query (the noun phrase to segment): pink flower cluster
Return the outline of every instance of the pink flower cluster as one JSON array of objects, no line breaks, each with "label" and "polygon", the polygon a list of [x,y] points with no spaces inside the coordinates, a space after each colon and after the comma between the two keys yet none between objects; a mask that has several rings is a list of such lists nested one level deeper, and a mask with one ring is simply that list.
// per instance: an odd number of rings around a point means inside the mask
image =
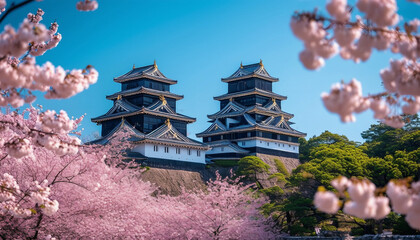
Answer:
[{"label": "pink flower cluster", "polygon": [[2,11],[3,13],[5,10],[6,4],[7,6],[6,0],[0,0],[0,15]]},{"label": "pink flower cluster", "polygon": [[406,215],[406,221],[412,228],[416,229],[420,229],[420,182],[416,182],[411,184],[411,188],[408,188],[406,183],[402,181],[392,181],[388,183],[386,192],[388,196],[392,203],[393,211],[397,213]]},{"label": "pink flower cluster", "polygon": [[342,22],[344,22],[350,19],[350,13],[348,8],[347,7],[347,0],[332,0],[327,3],[326,8],[329,14],[339,21]]},{"label": "pink flower cluster", "polygon": [[322,188],[315,194],[314,203],[318,210],[332,214],[336,213],[340,208],[340,197],[344,198],[349,197],[346,201],[343,208],[343,212],[350,215],[365,219],[384,219],[391,211],[389,200],[391,200],[393,210],[397,213],[406,215],[406,220],[413,229],[420,229],[420,182],[414,182],[409,189],[406,181],[390,181],[386,188],[386,192],[387,196],[375,196],[376,186],[368,180],[348,179],[342,176],[333,180],[331,184],[339,193],[333,193]]},{"label": "pink flower cluster", "polygon": [[[353,78],[350,83],[346,84],[342,83],[333,85],[330,93],[322,93],[321,97],[326,108],[331,112],[339,114],[342,122],[350,122],[355,121],[354,113],[360,113],[370,108],[374,113],[374,118],[381,120],[388,125],[395,128],[400,128],[404,126],[403,118],[397,115],[392,117],[391,110],[388,103],[379,97],[362,97],[362,90],[360,82]],[[413,114],[420,110],[419,98],[415,96],[414,100],[410,98],[406,99],[407,104],[403,108],[404,113],[409,114]]]},{"label": "pink flower cluster", "polygon": [[65,154],[72,155],[78,153],[81,142],[77,137],[67,135],[76,129],[81,119],[74,120],[69,118],[66,112],[61,110],[59,114],[53,111],[40,112],[33,108],[23,111],[29,113],[29,119],[24,119],[22,115],[14,113],[6,114],[0,114],[0,121],[3,126],[7,126],[0,129],[0,136],[2,140],[0,146],[3,147],[9,156],[18,159],[27,157],[32,158],[34,146],[42,146],[60,156],[67,155]]},{"label": "pink flower cluster", "polygon": [[58,211],[59,204],[57,200],[50,200],[49,197],[50,193],[51,195],[51,190],[48,186],[48,180],[44,180],[40,185],[37,181],[34,181],[33,186],[34,190],[30,195],[32,201],[40,206],[41,210],[44,214],[48,216],[52,216],[54,214]]},{"label": "pink flower cluster", "polygon": [[89,66],[81,70],[76,69],[69,72],[60,67],[55,67],[50,62],[46,62],[43,66],[36,65],[34,57],[42,55],[47,51],[57,46],[61,39],[61,35],[57,32],[58,24],[53,22],[48,30],[41,22],[44,13],[40,8],[35,15],[30,13],[17,30],[7,24],[4,31],[0,35],[0,77],[2,80],[0,83],[0,106],[5,106],[9,104],[16,109],[26,103],[31,103],[36,99],[31,91],[39,91],[46,92],[45,98],[68,98],[84,90],[97,81],[98,73],[93,67]]},{"label": "pink flower cluster", "polygon": [[42,24],[32,22],[28,19],[24,19],[23,23],[22,23],[17,31],[10,25],[6,25],[3,32],[0,35],[0,57],[8,56],[19,57],[24,54],[29,50],[30,43],[40,44],[41,43],[49,40],[50,36],[46,27]]},{"label": "pink flower cluster", "polygon": [[[350,59],[356,62],[367,61],[371,55],[374,48],[380,51],[389,49],[394,53],[400,53],[404,58],[400,60],[391,60],[390,68],[381,70],[381,76],[386,92],[375,96],[365,97],[361,96],[361,83],[337,84],[333,86],[330,94],[322,93],[322,98],[327,109],[332,112],[338,113],[343,122],[355,121],[353,114],[363,111],[370,107],[375,113],[375,118],[382,120],[387,125],[400,128],[405,125],[398,113],[397,108],[401,107],[402,114],[416,114],[420,109],[418,97],[420,96],[420,66],[418,60],[420,56],[420,36],[416,34],[420,25],[420,20],[415,19],[404,24],[404,32],[399,28],[392,29],[399,21],[399,17],[395,0],[357,0],[356,7],[364,14],[364,18],[356,15],[356,21],[351,22],[351,9],[346,0],[330,0],[325,7],[332,18],[327,18],[316,13],[304,12],[295,14],[292,18],[290,25],[295,36],[303,41],[305,49],[298,56],[305,68],[313,70],[318,69],[325,64],[324,59],[332,57],[339,52],[342,59]],[[380,99],[385,96],[387,101]],[[396,111],[391,111],[392,107]]]},{"label": "pink flower cluster", "polygon": [[79,1],[76,5],[76,9],[80,11],[93,11],[97,9],[98,7],[98,2],[95,0],[82,0],[84,1]]},{"label": "pink flower cluster", "polygon": [[390,68],[381,70],[380,74],[385,88],[388,92],[393,93],[398,93],[399,95],[403,95],[420,96],[420,62],[413,62],[406,59],[399,60],[390,60]]},{"label": "pink flower cluster", "polygon": [[[36,65],[33,58],[27,58],[26,61],[16,66],[11,64],[5,60],[0,60],[0,78],[4,80],[0,82],[0,89],[4,90],[0,93],[0,106],[5,106],[8,104],[15,108],[20,107],[26,102],[31,102],[35,100],[35,98],[30,91],[38,90],[47,92],[45,95],[46,98],[68,98],[88,88],[92,84],[96,82],[98,77],[98,72],[93,68],[89,66],[84,70],[72,70],[69,74],[61,67],[54,67],[49,61],[42,66]],[[28,89],[28,95],[26,96],[16,91],[16,89]]]},{"label": "pink flower cluster", "polygon": [[[58,209],[58,202],[55,200],[49,200],[50,190],[46,185],[47,183],[46,179],[40,186],[37,181],[33,182],[34,187],[24,192],[21,191],[19,186],[14,177],[7,173],[4,173],[0,180],[0,215],[11,215],[18,218],[25,218],[29,217],[36,212],[36,205],[37,203],[43,213],[50,216],[56,213]],[[26,199],[28,196],[32,203],[31,206]]]},{"label": "pink flower cluster", "polygon": [[322,93],[321,97],[323,101],[325,106],[330,112],[334,112],[340,114],[341,121],[346,122],[355,121],[354,112],[358,113],[364,111],[370,107],[370,101],[362,96],[362,90],[360,82],[354,79],[348,84],[337,84],[333,85],[330,93]]},{"label": "pink flower cluster", "polygon": [[397,9],[396,0],[358,0],[356,5],[358,9],[366,14],[365,17],[370,20],[374,22],[377,26],[381,27],[392,26],[397,24],[399,20],[398,14],[396,13]]},{"label": "pink flower cluster", "polygon": [[338,47],[336,43],[329,41],[325,39],[327,33],[323,28],[323,24],[304,16],[300,18],[293,18],[290,24],[293,32],[296,36],[304,42],[305,48],[299,55],[299,58],[306,68],[311,69],[318,69],[324,65],[324,58],[329,58],[335,55],[338,51]]}]

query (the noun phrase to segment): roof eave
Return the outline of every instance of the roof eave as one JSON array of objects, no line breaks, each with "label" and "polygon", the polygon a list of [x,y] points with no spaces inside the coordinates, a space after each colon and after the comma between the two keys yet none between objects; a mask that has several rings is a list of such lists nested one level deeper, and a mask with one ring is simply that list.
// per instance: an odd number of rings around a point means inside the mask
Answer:
[{"label": "roof eave", "polygon": [[224,82],[228,83],[229,82],[245,79],[255,77],[263,79],[269,81],[273,82],[277,82],[280,80],[277,78],[271,77],[267,77],[256,74],[249,74],[251,75],[246,75],[238,77],[234,77],[230,78],[231,77],[225,78],[221,78],[221,81]]},{"label": "roof eave", "polygon": [[114,78],[114,81],[118,83],[122,83],[128,81],[140,79],[145,78],[162,82],[167,83],[171,85],[176,84],[177,82],[177,80],[167,79],[160,78],[151,76],[146,74],[141,74],[141,75],[133,77],[125,78],[119,78],[121,77]]},{"label": "roof eave", "polygon": [[184,97],[185,96],[163,91],[155,90],[157,92],[151,91],[150,92],[148,88],[146,89],[141,89],[137,91],[130,92],[125,94],[123,93],[118,93],[106,96],[106,99],[111,100],[117,99],[118,97],[118,95],[125,96],[130,96],[138,94],[148,94],[158,96],[162,95],[168,98],[172,98],[176,100],[180,100],[184,98]]},{"label": "roof eave", "polygon": [[[267,93],[255,91],[242,93],[240,92],[234,93],[221,95],[219,96],[213,97],[214,100],[224,100],[236,97],[244,96],[256,94],[257,95],[261,95],[274,98],[280,100],[287,100],[287,97],[273,93],[271,95],[268,91]],[[235,95],[236,93],[236,96]],[[268,96],[269,95],[271,96]]]}]

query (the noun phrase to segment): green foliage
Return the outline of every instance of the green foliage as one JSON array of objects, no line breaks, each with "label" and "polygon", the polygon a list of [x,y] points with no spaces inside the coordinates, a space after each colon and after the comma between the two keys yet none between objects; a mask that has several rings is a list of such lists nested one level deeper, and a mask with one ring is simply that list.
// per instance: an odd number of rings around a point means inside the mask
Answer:
[{"label": "green foliage", "polygon": [[264,194],[270,198],[271,199],[277,199],[281,197],[284,193],[284,190],[282,189],[278,186],[274,186],[269,188],[263,189],[261,189],[260,192]]},{"label": "green foliage", "polygon": [[419,177],[420,169],[420,119],[416,116],[411,118],[411,122],[403,129],[394,129],[381,124],[372,125],[370,129],[362,133],[365,143],[361,145],[347,139],[347,137],[326,131],[319,136],[315,136],[308,140],[300,139],[300,157],[303,164],[299,166],[288,176],[281,161],[274,160],[279,173],[270,175],[270,179],[274,178],[286,184],[281,187],[265,189],[260,191],[270,197],[270,203],[263,206],[262,210],[265,215],[273,217],[282,231],[295,235],[311,235],[315,226],[320,226],[321,222],[326,222],[322,229],[332,231],[341,228],[351,229],[351,235],[376,234],[381,229],[391,229],[394,234],[420,234],[410,228],[404,220],[404,216],[391,213],[384,221],[365,220],[347,216],[341,213],[335,217],[316,211],[312,203],[313,195],[318,187],[322,185],[331,190],[330,181],[339,176],[367,178],[378,186],[384,186],[392,179],[412,177]]},{"label": "green foliage", "polygon": [[410,234],[415,235],[420,234],[420,231],[417,231],[411,228],[405,220],[405,216],[399,216],[396,220],[393,226],[393,234],[409,235]]},{"label": "green foliage", "polygon": [[271,174],[268,179],[270,179],[277,178],[275,179],[279,182],[286,183],[288,182],[285,175],[282,173],[274,173],[276,174]]},{"label": "green foliage", "polygon": [[352,236],[360,236],[365,234],[364,229],[362,228],[352,228],[350,234]]},{"label": "green foliage", "polygon": [[280,205],[280,210],[286,213],[286,229],[288,229],[291,235],[310,235],[314,231],[314,227],[318,222],[317,217],[324,216],[324,214],[316,212],[313,206],[311,198],[306,198],[298,194],[293,194]]},{"label": "green foliage", "polygon": [[300,151],[299,158],[301,162],[306,162],[310,160],[310,152],[315,148],[323,144],[332,144],[340,142],[350,145],[352,145],[356,146],[355,142],[349,140],[346,136],[342,135],[334,134],[328,131],[326,131],[317,137],[315,136],[306,141],[306,139],[302,138],[299,139],[300,146],[299,149]]},{"label": "green foliage", "polygon": [[283,174],[284,176],[288,176],[290,175],[286,168],[281,160],[277,159],[274,159],[275,164],[278,172]]},{"label": "green foliage", "polygon": [[331,225],[326,225],[322,226],[321,230],[328,231],[337,231],[337,228],[335,226]]},{"label": "green foliage", "polygon": [[[355,176],[366,176],[367,172],[363,165],[369,158],[363,151],[356,147],[353,143],[341,141],[331,144],[322,144],[315,148],[311,149],[309,157],[310,161],[299,166],[294,172],[290,179],[296,186],[301,184],[301,181],[304,181],[308,179],[308,173],[321,185],[328,187],[330,186],[330,181],[335,178],[341,175],[348,177]],[[302,175],[305,174],[306,178]]]},{"label": "green foliage", "polygon": [[[364,165],[367,171],[367,177],[378,186],[384,186],[392,179],[397,179],[411,177],[416,176],[420,168],[420,164],[414,161],[412,152],[408,154],[403,151],[396,151],[394,156],[390,155],[385,156],[383,159],[379,158],[370,158]],[[414,155],[420,151],[416,149],[416,153]],[[419,159],[414,159],[417,161]]]},{"label": "green foliage", "polygon": [[397,151],[404,151],[409,152],[414,151],[418,149],[420,145],[420,120],[417,115],[414,116],[406,117],[406,119],[410,118],[410,122],[402,129],[394,129],[383,124],[384,123],[373,124],[368,130],[364,131],[361,135],[366,141],[365,145],[367,154],[372,157],[379,157],[383,158],[387,155],[393,155]]},{"label": "green foliage", "polygon": [[240,159],[238,163],[239,167],[237,171],[238,175],[243,176],[247,178],[252,180],[256,180],[256,173],[267,172],[267,174],[270,167],[270,166],[264,162],[259,158],[255,156],[248,156]]}]

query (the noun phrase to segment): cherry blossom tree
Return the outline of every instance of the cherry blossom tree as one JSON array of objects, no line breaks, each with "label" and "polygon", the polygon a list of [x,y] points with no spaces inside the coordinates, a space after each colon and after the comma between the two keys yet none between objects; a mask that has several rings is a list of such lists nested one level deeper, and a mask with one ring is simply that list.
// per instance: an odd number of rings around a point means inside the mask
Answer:
[{"label": "cherry blossom tree", "polygon": [[[383,92],[373,95],[363,96],[361,83],[356,78],[347,83],[340,83],[333,85],[330,93],[323,93],[321,97],[326,108],[330,111],[340,115],[341,121],[346,122],[355,121],[354,113],[360,113],[370,108],[374,113],[374,117],[395,128],[400,128],[405,125],[401,114],[414,114],[420,111],[420,36],[418,32],[420,20],[416,19],[400,24],[400,17],[397,12],[396,0],[358,0],[355,7],[349,6],[346,0],[328,0],[326,9],[330,16],[321,15],[316,10],[312,12],[297,12],[293,15],[290,25],[294,35],[304,43],[304,50],[299,54],[299,58],[305,68],[312,70],[319,69],[325,65],[325,59],[333,58],[338,52],[342,59],[355,61],[356,63],[367,61],[372,53],[373,49],[380,51],[388,50],[395,54],[401,55],[401,59],[391,59],[389,67],[381,70],[380,74],[384,88]],[[356,9],[364,16],[352,16]],[[412,2],[419,4],[419,1],[413,0]]]},{"label": "cherry blossom tree", "polygon": [[[46,111],[42,113],[31,107],[20,114],[16,112],[0,113],[0,128],[1,166],[0,211],[2,220],[1,235],[4,239],[15,236],[36,238],[43,217],[55,214],[59,208],[59,201],[50,199],[51,187],[67,167],[62,168],[51,183],[47,177],[53,174],[52,170],[43,176],[39,175],[42,171],[37,171],[36,165],[39,160],[49,156],[50,161],[54,158],[66,158],[79,154],[80,139],[68,134],[75,129],[82,118],[75,120],[69,118],[66,112],[62,111],[58,114],[54,111]],[[7,24],[0,36],[0,107],[8,107],[19,108],[25,103],[32,103],[36,98],[32,91],[46,92],[45,98],[68,98],[78,93],[97,81],[98,73],[91,65],[82,70],[65,71],[62,67],[54,67],[49,61],[42,66],[35,64],[35,57],[42,55],[47,51],[57,46],[61,39],[61,35],[57,33],[58,25],[55,21],[48,29],[41,22],[44,12],[39,8],[36,14],[29,13],[17,30]],[[0,22],[11,12],[33,1],[27,0],[17,4],[13,4],[6,10],[6,1],[0,1],[0,7],[2,14]],[[50,162],[53,166],[58,167],[54,162]],[[29,115],[27,119],[23,118],[25,114]]]},{"label": "cherry blossom tree", "polygon": [[[6,107],[0,114],[0,238],[7,239],[97,238],[102,239],[111,238],[148,239],[154,238],[165,239],[169,238],[206,239],[236,238],[269,239],[274,237],[258,209],[262,204],[262,200],[255,200],[248,186],[219,177],[209,183],[209,187],[203,192],[186,192],[176,197],[159,195],[156,187],[139,179],[140,172],[134,163],[127,161],[121,154],[129,145],[126,134],[116,135],[106,146],[82,145],[78,137],[77,129],[83,117],[77,119],[69,118],[65,111],[58,112],[30,107],[22,111],[10,111],[9,107],[18,108],[35,100],[34,91],[46,92],[44,97],[51,99],[68,98],[82,91],[97,81],[98,74],[94,68],[89,66],[82,70],[67,71],[48,62],[41,66],[35,64],[35,58],[56,47],[62,38],[57,32],[58,24],[53,22],[48,30],[41,22],[44,12],[39,9],[36,14],[29,14],[17,30],[8,25],[0,35],[0,107]],[[27,0],[6,9],[6,1],[0,1],[0,8],[4,14],[0,17],[0,22],[12,11],[33,1]],[[85,0],[77,3],[76,8],[82,11],[92,11],[99,7],[97,1]],[[118,167],[124,159],[125,170]]]},{"label": "cherry blossom tree", "polygon": [[[234,181],[227,178],[223,179],[218,173],[216,179],[208,181],[206,190],[197,192],[183,192],[179,197],[164,197],[160,200],[172,202],[169,204],[160,204],[165,207],[171,207],[163,210],[169,212],[173,211],[176,214],[171,214],[162,217],[170,229],[178,229],[177,231],[169,230],[172,232],[165,233],[172,238],[191,239],[195,238],[202,239],[272,239],[276,236],[271,232],[269,222],[259,213],[259,209],[264,202],[264,199],[255,199],[250,191],[250,185],[244,185],[239,182],[239,178]],[[164,234],[161,238],[165,238]]]}]

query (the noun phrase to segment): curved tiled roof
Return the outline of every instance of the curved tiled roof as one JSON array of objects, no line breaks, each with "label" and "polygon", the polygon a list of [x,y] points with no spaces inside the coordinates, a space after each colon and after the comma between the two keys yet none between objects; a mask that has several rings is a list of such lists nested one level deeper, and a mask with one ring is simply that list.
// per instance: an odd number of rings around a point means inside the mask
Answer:
[{"label": "curved tiled roof", "polygon": [[227,78],[222,78],[223,83],[224,82],[229,82],[233,81],[247,78],[252,77],[256,77],[261,78],[265,80],[273,82],[277,82],[278,78],[273,77],[267,72],[262,63],[262,61],[259,62],[261,63],[257,63],[248,65],[242,65],[239,67],[237,71]]},{"label": "curved tiled roof", "polygon": [[132,80],[143,78],[147,78],[163,82],[170,84],[175,84],[178,82],[175,80],[169,79],[160,72],[156,64],[152,64],[154,65],[150,65],[137,68],[134,68],[125,74],[122,75],[118,77],[114,78],[114,81],[119,83]]},{"label": "curved tiled roof", "polygon": [[185,97],[182,95],[180,95],[172,93],[168,91],[162,91],[144,87],[145,86],[141,86],[139,87],[138,87],[118,92],[111,95],[106,96],[106,98],[111,100],[116,99],[117,99],[119,95],[123,96],[127,96],[141,94],[143,93],[158,96],[163,96],[176,99],[177,100],[183,99]]},{"label": "curved tiled roof", "polygon": [[286,100],[287,98],[288,97],[284,96],[268,91],[257,88],[252,88],[254,89],[249,89],[244,91],[231,93],[225,94],[218,96],[214,97],[215,100],[223,100],[232,98],[237,97],[252,95],[254,94],[268,97],[273,98],[280,100]]}]

